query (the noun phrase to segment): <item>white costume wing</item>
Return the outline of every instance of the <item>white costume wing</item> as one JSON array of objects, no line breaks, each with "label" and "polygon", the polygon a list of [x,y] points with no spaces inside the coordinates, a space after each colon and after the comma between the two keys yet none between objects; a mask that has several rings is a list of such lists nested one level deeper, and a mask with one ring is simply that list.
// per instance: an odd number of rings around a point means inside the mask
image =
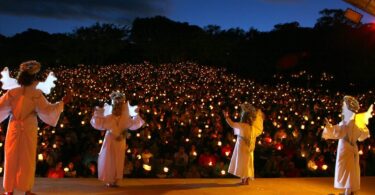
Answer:
[{"label": "white costume wing", "polygon": [[106,102],[103,107],[104,109],[104,116],[106,116],[112,114],[112,106],[107,104]]},{"label": "white costume wing", "polygon": [[37,86],[36,87],[36,88],[41,90],[44,94],[48,95],[51,91],[52,88],[55,87],[54,81],[58,80],[57,79],[54,75],[53,72],[50,72],[48,76],[44,82],[39,82]]},{"label": "white costume wing", "polygon": [[128,101],[127,103],[128,108],[129,112],[129,115],[132,117],[134,117],[138,115],[138,112],[137,114],[135,110],[139,107],[137,105],[133,106],[130,105]]},{"label": "white costume wing", "polygon": [[362,113],[356,114],[355,119],[355,124],[361,129],[365,129],[368,124],[370,118],[372,118],[373,106],[372,104],[367,111],[368,112],[364,112]]},{"label": "white costume wing", "polygon": [[5,90],[9,90],[15,88],[20,87],[20,86],[17,81],[16,79],[10,77],[9,72],[9,70],[6,66],[1,73],[2,77],[0,80],[2,83],[2,89]]}]

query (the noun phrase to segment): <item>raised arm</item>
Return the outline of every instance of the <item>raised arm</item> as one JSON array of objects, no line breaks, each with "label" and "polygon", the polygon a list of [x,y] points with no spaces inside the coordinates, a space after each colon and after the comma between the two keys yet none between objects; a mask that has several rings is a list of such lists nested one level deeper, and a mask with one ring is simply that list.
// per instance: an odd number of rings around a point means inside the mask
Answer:
[{"label": "raised arm", "polygon": [[343,122],[340,122],[340,123],[336,125],[332,125],[326,117],[325,119],[325,127],[322,134],[322,138],[327,139],[339,139],[343,138],[346,134],[345,129],[348,129],[346,128],[342,128]]},{"label": "raised arm", "polygon": [[229,126],[233,128],[237,128],[237,127],[236,123],[231,120],[229,116],[229,113],[225,111],[223,111],[223,114],[225,119]]},{"label": "raised arm", "polygon": [[90,121],[91,124],[95,129],[100,130],[106,130],[108,129],[106,120],[107,117],[104,116],[105,109],[104,108],[96,107],[93,115]]},{"label": "raised arm", "polygon": [[58,102],[53,104],[49,102],[48,101],[44,96],[40,90],[40,94],[35,99],[36,107],[36,111],[40,119],[47,124],[55,127],[59,119],[60,115],[63,110],[64,106],[64,102],[62,101]]}]

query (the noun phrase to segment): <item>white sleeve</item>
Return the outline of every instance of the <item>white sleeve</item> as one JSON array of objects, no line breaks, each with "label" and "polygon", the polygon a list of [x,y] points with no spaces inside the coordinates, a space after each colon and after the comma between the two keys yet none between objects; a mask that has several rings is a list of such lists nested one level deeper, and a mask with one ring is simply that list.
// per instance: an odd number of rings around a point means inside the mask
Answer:
[{"label": "white sleeve", "polygon": [[40,93],[40,95],[37,99],[36,97],[36,111],[38,116],[41,120],[47,124],[52,126],[56,126],[59,119],[60,115],[63,110],[64,106],[64,104],[62,101],[53,104],[49,103],[47,99]]}]

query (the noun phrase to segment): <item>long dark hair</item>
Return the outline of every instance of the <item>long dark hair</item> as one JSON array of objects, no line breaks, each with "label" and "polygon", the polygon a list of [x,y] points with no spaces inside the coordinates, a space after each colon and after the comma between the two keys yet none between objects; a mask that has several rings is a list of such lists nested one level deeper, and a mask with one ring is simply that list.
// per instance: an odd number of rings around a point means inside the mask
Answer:
[{"label": "long dark hair", "polygon": [[21,71],[18,73],[17,80],[18,84],[20,84],[22,86],[30,86],[36,79],[36,75],[34,74],[30,74],[26,71]]}]

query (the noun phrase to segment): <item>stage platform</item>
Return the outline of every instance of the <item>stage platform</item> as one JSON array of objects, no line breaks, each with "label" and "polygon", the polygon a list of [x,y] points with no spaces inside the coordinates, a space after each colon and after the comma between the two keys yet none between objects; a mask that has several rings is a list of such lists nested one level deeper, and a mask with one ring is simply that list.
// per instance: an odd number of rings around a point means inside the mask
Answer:
[{"label": "stage platform", "polygon": [[[247,186],[238,185],[239,179],[127,179],[123,179],[119,184],[120,188],[106,188],[103,183],[94,178],[60,179],[36,178],[36,182],[32,191],[39,195],[80,195],[84,194],[91,195],[141,195],[145,194],[156,195],[217,195],[221,194],[236,195],[331,195],[335,194],[338,195],[341,191],[333,188],[333,178],[257,178]],[[375,177],[362,177],[360,195],[375,195]],[[15,194],[23,194],[16,191]]]}]

